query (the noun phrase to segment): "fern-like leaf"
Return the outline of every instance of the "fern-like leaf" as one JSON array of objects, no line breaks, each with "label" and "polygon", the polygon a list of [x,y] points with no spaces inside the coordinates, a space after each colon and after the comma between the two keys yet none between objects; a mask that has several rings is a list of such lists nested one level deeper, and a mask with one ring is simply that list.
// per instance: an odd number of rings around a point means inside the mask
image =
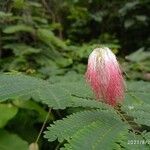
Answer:
[{"label": "fern-like leaf", "polygon": [[[56,121],[52,126],[48,127],[48,131],[45,132],[45,138],[48,138],[49,141],[53,141],[57,139],[58,137],[58,141],[61,142],[64,140],[67,140],[67,142],[61,150],[96,150],[103,149],[107,150],[120,149],[126,149],[128,150],[133,149],[142,150],[140,149],[148,150],[150,147],[147,145],[143,145],[138,143],[138,141],[142,141],[145,139],[140,135],[136,135],[132,133],[129,133],[128,129],[130,127],[120,120],[114,111],[109,109],[110,110],[104,111],[100,110],[84,111],[76,113],[67,117],[62,120]],[[136,140],[137,144],[133,144]]]},{"label": "fern-like leaf", "polygon": [[127,112],[128,115],[134,117],[135,122],[137,122],[137,123],[145,125],[150,126],[150,105],[146,104],[143,104],[141,105],[126,107],[123,108],[124,111]]},{"label": "fern-like leaf", "polygon": [[147,103],[145,104],[150,104],[150,100],[149,102],[150,96],[150,86],[149,82],[139,81],[129,81],[131,82],[127,82],[127,91],[126,98],[124,102],[125,102],[125,105],[129,105],[128,106],[132,104],[138,105],[140,104]]},{"label": "fern-like leaf", "polygon": [[134,121],[140,124],[144,124],[145,125],[150,126],[150,115],[149,117],[150,109],[150,100],[149,102],[150,96],[150,84],[148,82],[140,81],[132,81],[127,83],[128,87],[128,88],[125,100],[123,105],[122,106],[122,110],[123,110],[130,116],[134,117]]},{"label": "fern-like leaf", "polygon": [[[78,106],[94,108],[104,108],[105,106],[103,104],[93,100],[91,100],[85,97],[81,97],[77,96],[76,95],[79,90],[81,90],[81,85],[79,89],[77,84],[75,88],[71,88],[71,83],[66,84],[66,88],[63,84],[52,84],[49,82],[41,79],[37,79],[37,78],[24,75],[20,74],[3,74],[1,75],[0,76],[0,101],[4,101],[8,99],[14,99],[20,97],[28,99],[32,97],[34,100],[42,102],[55,109],[63,109],[67,107],[78,107]],[[86,88],[85,86],[85,90],[87,91]],[[84,89],[84,85],[82,88]]]},{"label": "fern-like leaf", "polygon": [[89,125],[84,127],[73,135],[71,140],[69,140],[69,142],[71,149],[76,150],[96,150],[103,149],[108,150],[116,148],[117,143],[115,142],[118,142],[118,139],[124,139],[124,135],[128,132],[127,131],[124,125],[120,124],[119,122],[119,125],[117,120],[116,122],[109,123],[103,122],[94,122]]},{"label": "fern-like leaf", "polygon": [[[52,125],[49,128],[48,126],[48,131],[45,132],[45,137],[48,138],[49,141],[53,141],[56,140],[57,137],[60,142],[61,142],[65,139],[69,140],[70,136],[71,137],[77,132],[93,124],[97,126],[97,122],[103,123],[105,124],[112,125],[117,123],[119,126],[123,127],[124,125],[124,123],[122,123],[114,111],[110,108],[110,109],[104,111],[100,110],[86,111],[79,112],[69,116],[70,117],[65,118],[62,120],[57,121]],[[101,126],[98,127],[101,128]]]}]

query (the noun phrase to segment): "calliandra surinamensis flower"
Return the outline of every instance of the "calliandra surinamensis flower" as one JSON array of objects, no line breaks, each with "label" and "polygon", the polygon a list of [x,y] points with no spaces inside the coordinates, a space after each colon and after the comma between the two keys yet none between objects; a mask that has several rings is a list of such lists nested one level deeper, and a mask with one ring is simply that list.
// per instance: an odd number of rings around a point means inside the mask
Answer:
[{"label": "calliandra surinamensis flower", "polygon": [[87,82],[89,83],[96,97],[96,99],[101,100],[102,100],[106,103],[112,106],[116,106],[119,103],[124,99],[124,92],[125,90],[124,81],[120,67],[117,61],[116,57],[110,49],[106,47],[101,47],[103,48],[98,48],[94,49],[92,53],[90,55],[88,60],[88,64],[87,68],[86,77]]}]

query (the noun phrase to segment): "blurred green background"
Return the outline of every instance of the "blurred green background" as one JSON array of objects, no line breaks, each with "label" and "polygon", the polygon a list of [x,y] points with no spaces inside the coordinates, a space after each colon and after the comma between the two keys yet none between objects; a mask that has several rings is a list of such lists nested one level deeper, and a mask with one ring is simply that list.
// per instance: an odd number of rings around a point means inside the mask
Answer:
[{"label": "blurred green background", "polygon": [[[64,75],[71,72],[81,74],[85,74],[88,56],[94,48],[101,45],[105,45],[112,49],[117,56],[125,76],[129,80],[150,80],[150,43],[149,30],[150,20],[149,16],[150,8],[150,4],[149,0],[67,0],[0,0],[0,72],[23,72],[29,75],[47,79],[57,76]],[[47,107],[32,101],[26,102],[21,102],[16,100],[14,103],[19,109],[12,108],[11,113],[7,111],[6,114],[9,114],[0,125],[1,128],[5,127],[7,130],[12,131],[18,134],[24,139],[31,143],[38,133],[46,114]],[[55,111],[49,120],[61,118],[67,112],[63,111],[59,112]],[[57,142],[50,145],[44,140],[42,139],[44,141],[41,145],[42,149],[53,148],[57,145]],[[11,104],[0,104],[0,111],[3,111]],[[0,136],[9,134],[0,130]],[[14,119],[7,123],[12,117]],[[27,128],[32,130],[26,132]],[[8,137],[13,139],[13,135]],[[37,115],[36,111],[41,112]],[[22,117],[24,121],[22,123]],[[21,126],[17,126],[19,123]]]},{"label": "blurred green background", "polygon": [[[116,54],[122,58],[123,66],[124,71],[128,72],[131,69],[138,71],[128,78],[136,77],[137,78],[142,78],[137,72],[149,72],[150,64],[146,61],[149,57],[150,44],[149,29],[149,23],[150,21],[149,16],[150,6],[148,0],[136,0],[138,1],[120,0],[107,1],[101,0],[39,0],[1,0],[0,3],[0,68],[1,72],[6,71],[22,71],[30,74],[34,73],[45,78],[47,78],[52,75],[64,74],[71,70],[75,71],[79,73],[84,73],[86,68],[87,60],[89,54],[93,48],[99,45],[105,45],[112,49]],[[129,66],[123,61],[132,62]]]}]

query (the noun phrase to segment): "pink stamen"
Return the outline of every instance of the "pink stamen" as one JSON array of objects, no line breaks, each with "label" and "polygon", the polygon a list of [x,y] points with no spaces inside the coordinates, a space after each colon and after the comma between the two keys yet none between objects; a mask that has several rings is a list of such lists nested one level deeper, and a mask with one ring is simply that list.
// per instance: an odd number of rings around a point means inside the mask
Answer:
[{"label": "pink stamen", "polygon": [[124,97],[124,89],[125,91],[124,81],[119,65],[115,56],[111,51],[109,48],[105,47],[103,48],[97,48],[93,50],[89,57],[87,70],[86,74],[86,78],[92,89],[95,95],[98,100],[102,100],[108,104],[114,106],[123,101]]}]

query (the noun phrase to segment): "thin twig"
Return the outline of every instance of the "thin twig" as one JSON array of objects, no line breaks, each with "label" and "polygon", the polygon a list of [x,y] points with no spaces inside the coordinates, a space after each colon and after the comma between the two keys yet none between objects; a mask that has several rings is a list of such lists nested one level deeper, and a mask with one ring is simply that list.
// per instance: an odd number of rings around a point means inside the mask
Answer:
[{"label": "thin twig", "polygon": [[43,131],[47,121],[50,113],[51,113],[51,108],[49,108],[49,110],[46,116],[42,126],[36,140],[35,143],[38,143],[40,137]]}]

